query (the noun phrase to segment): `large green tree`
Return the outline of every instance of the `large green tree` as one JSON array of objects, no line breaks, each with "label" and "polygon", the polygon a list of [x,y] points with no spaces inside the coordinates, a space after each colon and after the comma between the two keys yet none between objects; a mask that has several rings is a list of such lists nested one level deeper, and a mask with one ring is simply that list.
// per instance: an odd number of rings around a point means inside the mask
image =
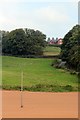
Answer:
[{"label": "large green tree", "polygon": [[37,30],[38,31],[36,31],[32,29],[27,29],[28,28],[24,29],[17,29],[12,31],[8,34],[4,36],[3,37],[2,43],[3,47],[2,46],[3,53],[7,54],[16,55],[41,55],[43,52],[43,48],[44,48],[46,44],[45,43],[46,35],[45,35],[41,32]]},{"label": "large green tree", "polygon": [[67,62],[67,65],[71,68],[75,69],[79,71],[80,69],[80,25],[77,25],[73,27],[65,36],[63,40],[63,43],[61,47],[61,56],[62,60]]}]

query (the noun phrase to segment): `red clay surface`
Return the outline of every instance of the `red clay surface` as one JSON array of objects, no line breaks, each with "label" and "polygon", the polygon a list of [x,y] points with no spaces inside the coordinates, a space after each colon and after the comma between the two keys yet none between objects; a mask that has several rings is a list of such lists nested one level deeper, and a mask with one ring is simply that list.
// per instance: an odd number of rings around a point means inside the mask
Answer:
[{"label": "red clay surface", "polygon": [[5,118],[78,118],[78,94],[77,92],[65,93],[51,93],[47,92],[49,93],[43,92],[30,92],[24,91],[23,94],[23,108],[21,108],[21,92],[19,91],[3,91],[2,100],[3,100],[2,109],[2,114],[3,112],[2,117]]}]

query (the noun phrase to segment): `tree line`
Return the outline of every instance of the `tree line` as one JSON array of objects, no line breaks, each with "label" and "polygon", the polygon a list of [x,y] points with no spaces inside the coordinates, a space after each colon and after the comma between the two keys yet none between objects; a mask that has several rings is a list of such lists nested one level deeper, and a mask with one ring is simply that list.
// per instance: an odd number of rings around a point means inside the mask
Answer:
[{"label": "tree line", "polygon": [[80,71],[80,25],[77,25],[75,26],[65,35],[63,39],[63,43],[61,47],[61,59],[64,61],[66,61],[67,65],[70,69],[74,69],[78,71]]},{"label": "tree line", "polygon": [[43,49],[46,45],[46,40],[45,42],[46,38],[46,35],[41,32],[38,30],[34,31],[36,30],[30,29],[24,29],[20,28],[22,29],[17,29],[10,32],[3,31],[2,34],[2,53],[5,54],[14,55],[12,56],[17,55],[24,55],[22,56],[27,55],[42,55],[43,53]]}]

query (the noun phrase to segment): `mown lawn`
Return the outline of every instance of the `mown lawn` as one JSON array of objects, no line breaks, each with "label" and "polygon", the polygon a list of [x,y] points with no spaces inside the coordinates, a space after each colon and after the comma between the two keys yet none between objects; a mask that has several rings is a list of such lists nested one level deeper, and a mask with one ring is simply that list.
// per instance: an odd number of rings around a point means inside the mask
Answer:
[{"label": "mown lawn", "polygon": [[44,49],[44,55],[49,55],[50,56],[55,55],[59,55],[61,50],[60,47],[48,46]]},{"label": "mown lawn", "polygon": [[3,89],[16,89],[20,90],[21,78],[21,73],[23,70],[24,76],[24,90],[35,91],[47,91],[62,92],[73,91],[77,91],[78,85],[78,80],[76,75],[72,75],[68,72],[64,70],[60,69],[53,68],[51,65],[52,61],[53,61],[52,59],[38,58],[21,58],[17,57],[3,56],[2,59],[2,75]]}]

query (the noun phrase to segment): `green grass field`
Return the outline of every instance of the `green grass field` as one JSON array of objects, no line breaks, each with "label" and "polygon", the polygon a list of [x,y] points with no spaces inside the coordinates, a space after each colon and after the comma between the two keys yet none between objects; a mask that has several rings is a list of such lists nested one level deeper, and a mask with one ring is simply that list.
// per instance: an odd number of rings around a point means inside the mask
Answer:
[{"label": "green grass field", "polygon": [[24,90],[35,91],[47,91],[62,92],[73,91],[77,91],[78,85],[78,80],[76,75],[72,75],[68,72],[64,70],[60,69],[53,68],[51,65],[52,61],[53,61],[52,59],[38,58],[21,58],[17,57],[3,56],[2,59],[3,63],[2,70],[2,74],[3,78],[2,79],[3,85],[3,89],[13,89],[20,90],[21,72],[22,70],[24,74]]},{"label": "green grass field", "polygon": [[47,46],[44,50],[44,55],[49,55],[50,56],[55,55],[59,55],[60,54],[60,50],[62,50],[58,47],[51,46]]}]

